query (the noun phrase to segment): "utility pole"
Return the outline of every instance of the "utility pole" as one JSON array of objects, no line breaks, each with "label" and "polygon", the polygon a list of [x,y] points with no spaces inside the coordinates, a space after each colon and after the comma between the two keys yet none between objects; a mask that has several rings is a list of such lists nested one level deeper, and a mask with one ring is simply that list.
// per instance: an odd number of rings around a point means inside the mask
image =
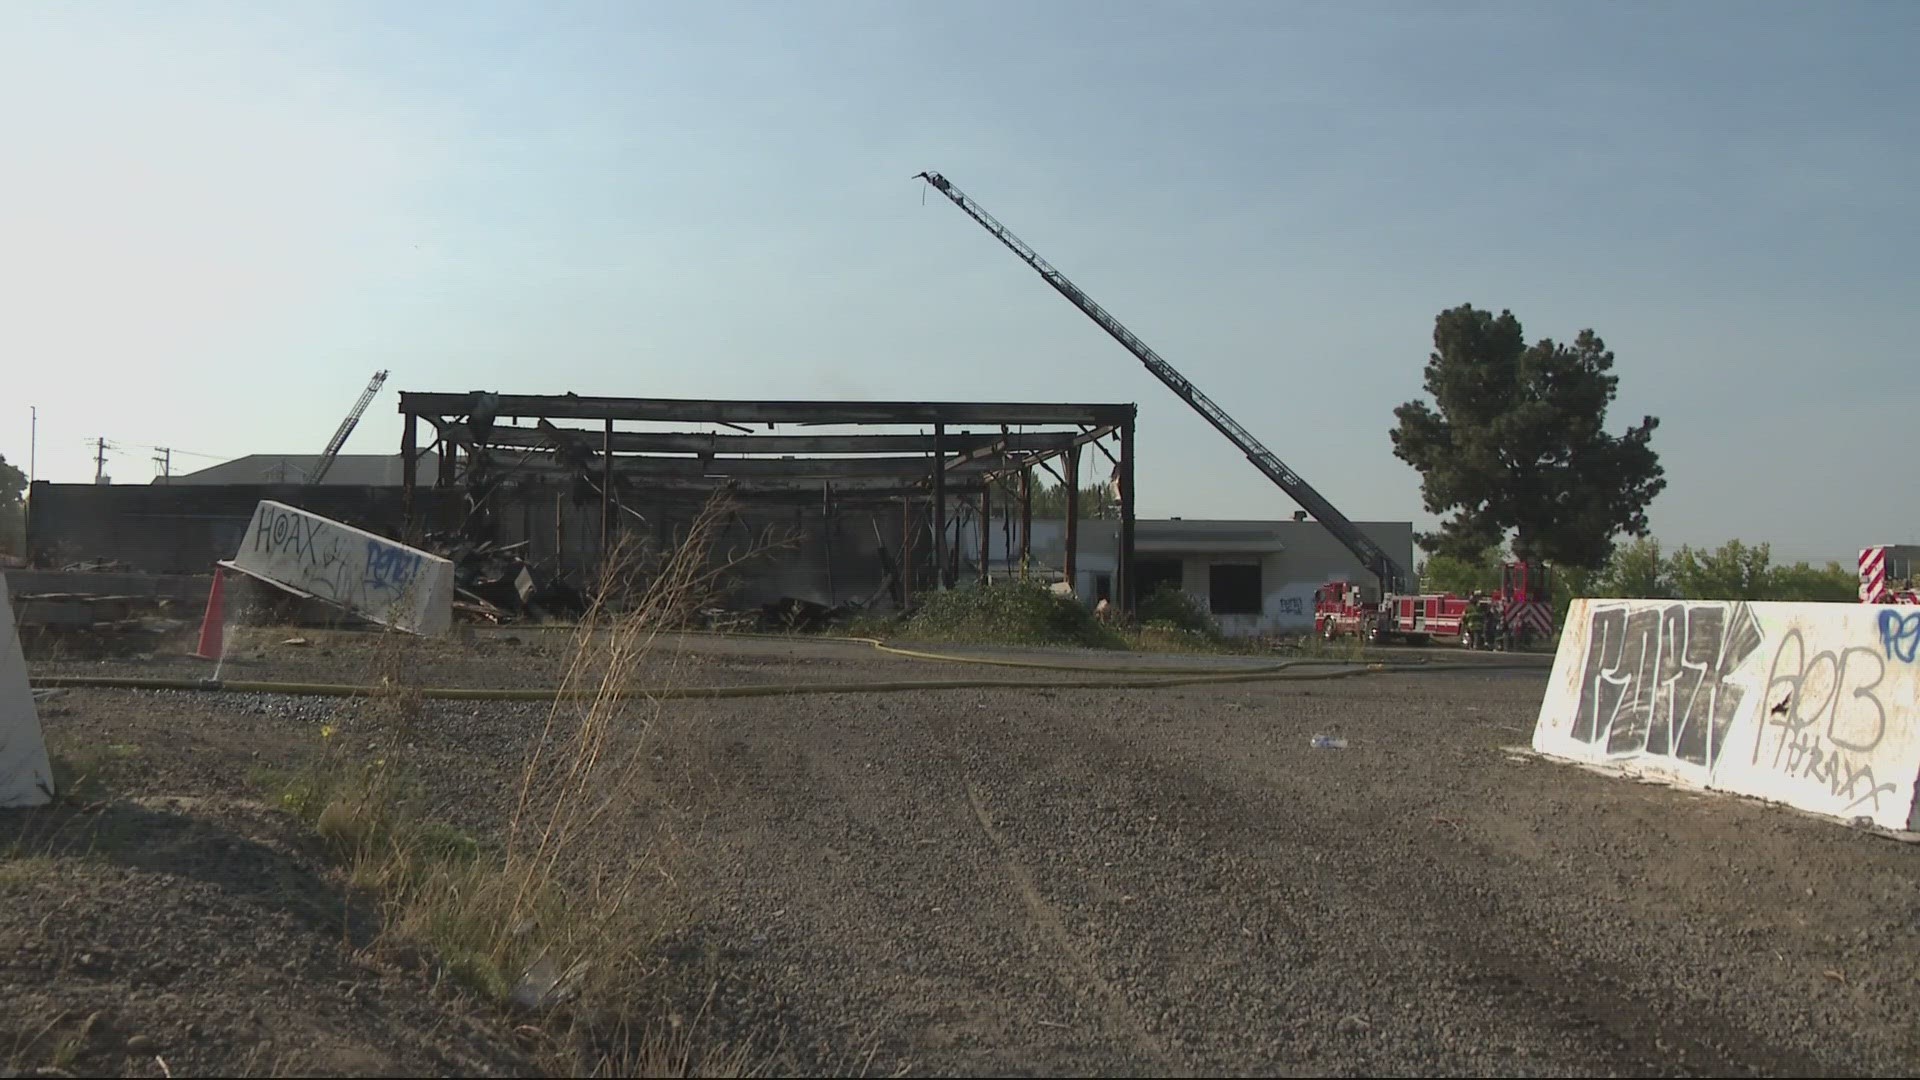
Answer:
[{"label": "utility pole", "polygon": [[167,483],[170,476],[170,461],[171,449],[164,447],[154,447],[158,452],[152,460],[160,470],[160,479],[163,484]]},{"label": "utility pole", "polygon": [[106,445],[104,437],[98,437],[97,442],[96,470],[95,485],[105,484],[105,476],[104,472]]},{"label": "utility pole", "polygon": [[32,535],[31,525],[33,510],[33,484],[37,474],[37,406],[30,406],[30,452],[28,476],[29,482],[23,509],[23,553],[31,559],[31,550],[30,539]]}]

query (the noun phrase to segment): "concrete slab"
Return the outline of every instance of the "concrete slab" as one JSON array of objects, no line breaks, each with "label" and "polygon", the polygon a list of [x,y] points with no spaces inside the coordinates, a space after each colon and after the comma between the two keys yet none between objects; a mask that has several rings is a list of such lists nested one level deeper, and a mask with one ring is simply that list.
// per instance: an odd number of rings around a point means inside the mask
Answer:
[{"label": "concrete slab", "polygon": [[383,625],[427,636],[445,635],[452,622],[453,566],[449,560],[283,503],[262,500],[232,562],[236,569],[327,601]]},{"label": "concrete slab", "polygon": [[0,585],[0,808],[31,807],[49,803],[54,790],[54,783],[12,611],[4,587]]},{"label": "concrete slab", "polygon": [[1581,599],[1571,608],[1534,733],[1533,748],[1543,754],[1695,787],[1740,793],[1835,817],[1901,830],[1920,828],[1915,802],[1920,753],[1920,614],[1911,608],[1852,604]]},{"label": "concrete slab", "polygon": [[15,600],[28,595],[60,593],[164,598],[183,604],[203,604],[210,586],[210,574],[166,575],[131,572],[98,572],[31,570],[8,570],[7,583],[10,594]]}]

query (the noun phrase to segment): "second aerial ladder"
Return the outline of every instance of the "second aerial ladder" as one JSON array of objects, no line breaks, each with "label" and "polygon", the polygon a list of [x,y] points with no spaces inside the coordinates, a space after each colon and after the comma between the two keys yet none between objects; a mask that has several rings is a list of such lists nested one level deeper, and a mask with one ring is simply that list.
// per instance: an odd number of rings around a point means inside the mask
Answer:
[{"label": "second aerial ladder", "polygon": [[959,207],[1031,267],[1052,287],[1129,351],[1155,376],[1236,446],[1260,470],[1334,536],[1380,584],[1378,598],[1362,597],[1361,590],[1345,581],[1328,582],[1315,597],[1315,629],[1329,637],[1350,634],[1381,640],[1423,641],[1441,637],[1475,643],[1474,613],[1484,613],[1505,629],[1497,636],[1515,642],[1552,636],[1548,581],[1543,568],[1515,561],[1502,567],[1502,585],[1488,596],[1458,597],[1447,594],[1409,595],[1410,576],[1390,555],[1208,396],[1016,235],[937,172],[924,172],[917,175]]},{"label": "second aerial ladder", "polygon": [[337,429],[318,460],[308,482],[312,484],[319,484],[333,465],[345,443],[389,375],[387,370],[379,370],[372,377],[361,395]]},{"label": "second aerial ladder", "polygon": [[1259,469],[1353,553],[1362,565],[1379,579],[1383,595],[1406,588],[1406,573],[1384,550],[1224,410],[1157,353],[1001,223],[937,172],[923,172],[917,176],[948,198],[1040,274],[1043,279],[1133,354],[1150,372],[1184,400],[1240,450]]}]

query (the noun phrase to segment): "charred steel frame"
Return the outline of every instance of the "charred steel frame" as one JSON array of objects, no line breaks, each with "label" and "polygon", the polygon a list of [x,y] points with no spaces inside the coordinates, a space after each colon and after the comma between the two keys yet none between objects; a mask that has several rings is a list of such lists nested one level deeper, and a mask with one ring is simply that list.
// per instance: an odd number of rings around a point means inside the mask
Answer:
[{"label": "charred steel frame", "polygon": [[[1074,486],[1065,506],[1065,578],[1075,583],[1078,529],[1078,465],[1083,447],[1091,445],[1115,463],[1121,529],[1111,601],[1123,611],[1134,610],[1134,436],[1137,410],[1134,404],[810,401],[749,401],[404,392],[400,396],[404,498],[408,535],[416,535],[415,498],[421,452],[430,447],[439,453],[435,489],[463,489],[478,508],[504,476],[540,475],[564,478],[596,491],[601,504],[601,552],[605,552],[628,504],[702,502],[722,486],[742,502],[853,508],[903,505],[908,511],[900,565],[909,565],[913,507],[924,504],[930,521],[938,581],[954,585],[958,560],[949,565],[948,510],[956,502],[977,506],[981,523],[981,579],[988,575],[990,488],[997,482],[1017,482],[1022,566],[1030,554],[1032,471],[1037,466]],[[780,426],[920,426],[930,433],[778,434]],[[615,422],[707,424],[733,429],[728,433],[617,430]],[[423,419],[434,429],[424,447],[418,423]],[[554,421],[599,422],[591,426],[562,426]],[[1064,474],[1050,463],[1065,458]],[[1102,443],[1117,442],[1117,456]]]}]

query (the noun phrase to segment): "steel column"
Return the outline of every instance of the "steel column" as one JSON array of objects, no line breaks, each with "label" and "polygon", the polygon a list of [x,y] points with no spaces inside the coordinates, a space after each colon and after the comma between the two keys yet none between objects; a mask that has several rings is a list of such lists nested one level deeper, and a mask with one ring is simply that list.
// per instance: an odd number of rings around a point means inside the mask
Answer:
[{"label": "steel column", "polygon": [[945,535],[946,518],[945,451],[945,423],[936,422],[933,426],[934,463],[932,472],[933,494],[933,530],[935,537],[935,559],[937,587],[943,589],[951,586],[947,574],[947,543]]},{"label": "steel column", "polygon": [[980,555],[979,578],[981,585],[987,585],[990,580],[989,570],[991,551],[990,508],[990,495],[991,485],[981,491],[979,509]]},{"label": "steel column", "polygon": [[910,603],[912,582],[912,497],[904,497],[902,501],[902,542],[900,550],[899,570],[901,593],[901,607],[904,611]]},{"label": "steel column", "polygon": [[1032,507],[1031,503],[1032,483],[1032,468],[1022,468],[1020,476],[1020,493],[1021,507],[1020,530],[1021,544],[1020,548],[1021,576],[1026,578],[1031,555]]},{"label": "steel column", "polygon": [[1078,490],[1080,447],[1074,446],[1067,453],[1067,467],[1064,484],[1065,488],[1065,501],[1064,574],[1069,588],[1077,596],[1077,551],[1079,510]]},{"label": "steel column", "polygon": [[1118,464],[1120,489],[1119,498],[1121,518],[1120,543],[1116,570],[1120,581],[1115,593],[1122,613],[1130,618],[1134,612],[1136,598],[1134,564],[1135,532],[1134,461],[1135,421],[1129,418],[1123,425],[1120,432],[1121,444]]},{"label": "steel column", "polygon": [[611,448],[613,433],[613,419],[606,419],[604,428],[602,448],[601,521],[600,554],[603,567],[609,566],[612,553],[610,545],[611,521],[611,498],[613,482],[613,461]]},{"label": "steel column", "polygon": [[409,541],[415,538],[415,489],[417,481],[417,416],[413,413],[404,413],[401,447],[402,459],[404,534]]}]

